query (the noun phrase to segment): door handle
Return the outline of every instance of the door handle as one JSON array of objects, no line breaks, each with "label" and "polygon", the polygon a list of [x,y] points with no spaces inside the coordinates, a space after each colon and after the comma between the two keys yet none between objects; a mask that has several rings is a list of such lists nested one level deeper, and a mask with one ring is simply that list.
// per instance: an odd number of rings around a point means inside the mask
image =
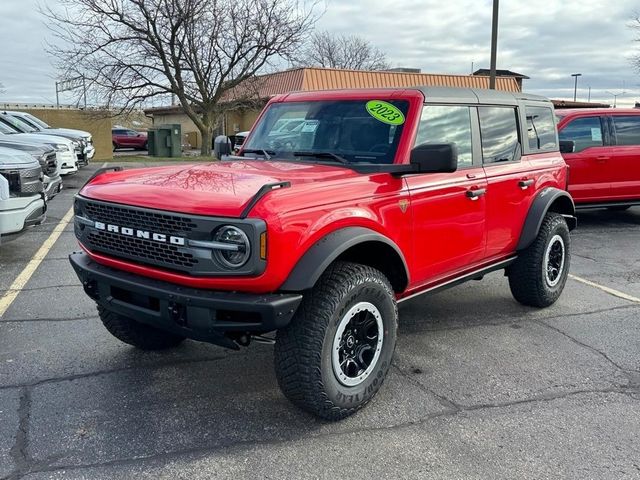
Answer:
[{"label": "door handle", "polygon": [[486,193],[486,188],[479,188],[481,189],[466,190],[466,195],[470,200],[474,201],[478,200],[478,198]]},{"label": "door handle", "polygon": [[518,186],[522,189],[524,190],[526,189],[534,183],[534,179],[524,179],[526,180],[521,180],[518,182]]},{"label": "door handle", "polygon": [[597,156],[596,159],[597,162],[600,163],[604,163],[611,158],[608,156]]}]

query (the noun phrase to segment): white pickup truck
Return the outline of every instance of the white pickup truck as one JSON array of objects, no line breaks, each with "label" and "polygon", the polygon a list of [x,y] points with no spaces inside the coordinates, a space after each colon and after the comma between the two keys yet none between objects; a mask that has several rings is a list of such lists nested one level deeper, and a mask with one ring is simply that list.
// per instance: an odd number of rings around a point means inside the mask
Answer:
[{"label": "white pickup truck", "polygon": [[27,226],[38,224],[44,221],[46,213],[42,181],[43,176],[40,164],[29,154],[16,150],[0,147],[0,236],[11,233],[19,232]]}]

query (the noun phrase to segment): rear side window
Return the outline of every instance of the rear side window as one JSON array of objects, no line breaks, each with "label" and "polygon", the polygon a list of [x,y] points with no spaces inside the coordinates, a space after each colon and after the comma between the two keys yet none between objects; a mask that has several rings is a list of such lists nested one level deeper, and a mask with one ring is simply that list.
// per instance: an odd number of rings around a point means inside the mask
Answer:
[{"label": "rear side window", "polygon": [[578,118],[568,123],[559,133],[559,137],[561,141],[573,141],[575,145],[574,153],[582,151],[590,147],[604,146],[601,121],[599,117],[588,117]]},{"label": "rear side window", "polygon": [[479,107],[478,109],[482,141],[483,161],[485,163],[508,162],[518,160],[519,142],[518,133],[517,112],[515,108],[509,107]]},{"label": "rear side window", "polygon": [[427,105],[423,109],[415,144],[433,144],[452,143],[456,144],[458,155],[458,166],[461,168],[473,165],[472,150],[472,141],[470,107],[466,106]]},{"label": "rear side window", "polygon": [[615,130],[616,142],[617,145],[640,145],[640,116],[612,116]]},{"label": "rear side window", "polygon": [[557,149],[556,127],[553,114],[551,108],[541,107],[526,106],[525,109],[527,125],[527,131],[529,147],[530,151],[544,151],[553,150]]}]

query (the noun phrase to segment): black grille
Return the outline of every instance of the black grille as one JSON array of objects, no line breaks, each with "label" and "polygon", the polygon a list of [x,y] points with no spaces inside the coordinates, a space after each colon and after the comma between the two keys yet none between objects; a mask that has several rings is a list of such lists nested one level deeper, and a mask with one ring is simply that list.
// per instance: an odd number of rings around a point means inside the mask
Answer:
[{"label": "black grille", "polygon": [[90,218],[105,223],[109,223],[122,226],[170,234],[183,235],[190,232],[198,226],[188,218],[169,214],[158,213],[109,205],[94,203],[86,203],[84,207],[85,214]]},{"label": "black grille", "polygon": [[[176,272],[185,272],[194,276],[221,276],[254,275],[263,272],[267,263],[256,256],[240,269],[231,271],[219,263],[211,248],[205,245],[193,246],[189,240],[204,242],[211,241],[216,230],[222,225],[232,223],[242,228],[254,245],[259,244],[261,234],[266,228],[264,221],[257,219],[234,220],[195,215],[108,203],[77,196],[74,205],[76,214],[75,231],[77,238],[88,250],[125,260],[130,260],[144,264],[163,268]],[[162,236],[162,240],[156,239],[156,234]]]},{"label": "black grille", "polygon": [[43,166],[42,164],[43,173],[48,176],[53,176],[57,169],[57,165],[56,156],[55,152],[54,152],[46,156],[45,161]]},{"label": "black grille", "polygon": [[91,232],[88,237],[91,244],[96,250],[137,257],[142,261],[153,264],[161,263],[167,265],[172,265],[176,267],[189,268],[193,266],[199,262],[191,254],[178,251],[178,247],[162,243],[136,238],[119,235],[104,231],[98,232]]}]

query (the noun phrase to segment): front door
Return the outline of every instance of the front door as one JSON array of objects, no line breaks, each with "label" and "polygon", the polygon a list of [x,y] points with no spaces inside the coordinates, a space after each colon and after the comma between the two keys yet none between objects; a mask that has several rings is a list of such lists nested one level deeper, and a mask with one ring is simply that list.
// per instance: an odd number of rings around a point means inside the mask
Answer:
[{"label": "front door", "polygon": [[569,167],[569,192],[576,203],[588,203],[609,200],[611,193],[611,154],[612,150],[607,141],[606,119],[599,116],[583,116],[571,120],[559,129],[559,139],[573,141],[575,145],[574,152],[562,154]]},{"label": "front door", "polygon": [[411,277],[417,286],[455,273],[480,261],[484,255],[485,241],[486,179],[480,161],[478,148],[474,148],[473,137],[477,135],[477,121],[472,116],[476,110],[467,106],[439,105],[426,105],[423,109],[415,144],[434,143],[455,143],[458,151],[458,171],[450,173],[408,175],[405,180],[410,194],[414,236],[414,260],[415,272]]}]

